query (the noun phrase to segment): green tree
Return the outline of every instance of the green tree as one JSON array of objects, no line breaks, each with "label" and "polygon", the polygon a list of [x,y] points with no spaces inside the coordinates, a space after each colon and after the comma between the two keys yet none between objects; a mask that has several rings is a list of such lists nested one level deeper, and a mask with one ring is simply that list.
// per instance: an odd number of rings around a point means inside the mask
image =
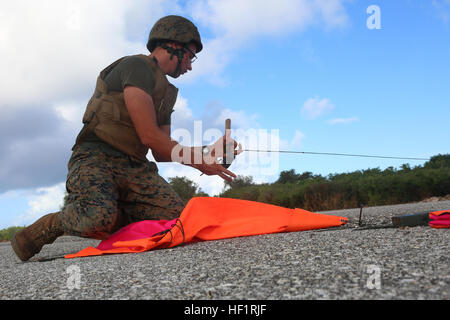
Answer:
[{"label": "green tree", "polygon": [[289,170],[281,171],[279,178],[276,182],[279,183],[283,184],[288,183],[294,183],[299,180],[299,175],[295,173],[295,171],[296,170],[293,169]]},{"label": "green tree", "polygon": [[240,188],[248,186],[254,185],[253,178],[254,177],[248,176],[237,175],[237,176],[232,182],[226,181],[224,181],[225,185],[225,186],[229,186],[231,188]]},{"label": "green tree", "polygon": [[14,227],[8,227],[10,228],[0,230],[0,241],[10,241],[13,235],[17,232],[23,229],[25,227],[12,226]]},{"label": "green tree", "polygon": [[185,177],[180,177],[172,177],[168,179],[170,184],[176,193],[180,196],[182,200],[186,203],[193,197],[202,196],[210,196],[199,188],[198,184],[195,183],[191,180]]},{"label": "green tree", "polygon": [[348,208],[355,208],[362,204],[366,206],[388,205],[418,201],[434,196],[444,196],[450,194],[450,154],[434,156],[422,166],[418,165],[412,168],[409,164],[403,164],[399,168],[389,167],[383,170],[376,168],[344,173],[329,174],[328,176],[315,175],[308,171],[297,174],[294,169],[282,171],[277,181],[271,183],[255,184],[251,176],[239,176],[232,182],[226,182],[224,190],[219,196],[224,197],[256,201],[292,208],[301,208],[312,211],[327,210],[334,210]]},{"label": "green tree", "polygon": [[450,154],[447,154],[443,155],[439,154],[430,158],[430,160],[424,164],[424,168],[430,169],[449,168],[450,168]]}]

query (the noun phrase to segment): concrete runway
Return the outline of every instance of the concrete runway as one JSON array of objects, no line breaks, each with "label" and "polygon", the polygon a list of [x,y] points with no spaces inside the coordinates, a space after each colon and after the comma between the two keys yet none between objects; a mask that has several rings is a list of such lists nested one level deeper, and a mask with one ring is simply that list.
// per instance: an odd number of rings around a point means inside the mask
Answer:
[{"label": "concrete runway", "polygon": [[[0,300],[26,299],[35,300],[51,299],[62,300],[117,300],[199,300],[353,300],[402,299],[448,300],[450,290],[450,229],[434,229],[427,226],[399,229],[395,228],[356,230],[360,209],[332,211],[326,213],[349,217],[351,223],[340,228],[245,237],[189,244],[173,248],[134,254],[122,254],[73,259],[63,259],[64,254],[76,252],[88,246],[96,246],[100,241],[71,237],[62,237],[50,245],[46,245],[40,253],[27,262],[22,262],[15,256],[9,242],[0,243]],[[408,213],[450,209],[450,201],[440,201],[367,208],[363,209],[363,222],[367,224],[385,224],[390,222],[392,216]]]}]

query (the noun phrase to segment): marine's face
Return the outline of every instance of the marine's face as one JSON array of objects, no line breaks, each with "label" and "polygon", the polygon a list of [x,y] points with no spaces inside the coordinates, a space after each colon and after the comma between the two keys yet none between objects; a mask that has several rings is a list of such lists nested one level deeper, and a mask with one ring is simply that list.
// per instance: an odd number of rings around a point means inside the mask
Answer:
[{"label": "marine's face", "polygon": [[182,68],[182,74],[186,73],[188,69],[189,71],[192,70],[192,62],[195,61],[196,57],[195,55],[196,51],[196,47],[194,44],[190,44],[187,51],[183,57]]},{"label": "marine's face", "polygon": [[[172,74],[169,74],[174,78],[176,78],[183,74],[184,74],[189,71],[192,70],[192,63],[195,59],[196,47],[193,43],[188,45],[188,50],[184,53],[180,67],[179,73],[175,75],[177,65],[178,63],[177,59],[174,59],[174,68]],[[180,49],[183,46],[179,46]]]}]

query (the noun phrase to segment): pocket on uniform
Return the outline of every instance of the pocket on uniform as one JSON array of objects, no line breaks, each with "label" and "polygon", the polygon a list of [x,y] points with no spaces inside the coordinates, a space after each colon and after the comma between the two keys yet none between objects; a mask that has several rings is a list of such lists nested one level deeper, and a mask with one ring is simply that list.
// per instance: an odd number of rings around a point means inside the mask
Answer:
[{"label": "pocket on uniform", "polygon": [[93,155],[91,152],[82,150],[81,148],[73,152],[70,160],[68,164],[68,173],[66,183],[66,187],[69,192],[81,189],[77,186],[81,184],[81,172],[83,168],[89,167],[89,165],[93,161]]}]

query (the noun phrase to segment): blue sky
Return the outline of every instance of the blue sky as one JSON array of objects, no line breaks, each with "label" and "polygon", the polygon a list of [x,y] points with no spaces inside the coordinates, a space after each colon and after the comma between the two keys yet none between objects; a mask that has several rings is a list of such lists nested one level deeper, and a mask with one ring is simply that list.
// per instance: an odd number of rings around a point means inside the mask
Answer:
[{"label": "blue sky", "polygon": [[[194,136],[194,121],[200,121],[204,129],[223,130],[224,118],[231,118],[234,137],[242,142],[244,147],[264,147],[265,138],[260,132],[269,132],[279,143],[266,146],[287,150],[365,154],[427,158],[450,150],[448,123],[450,116],[450,0],[346,1],[342,0],[316,1],[285,0],[281,1],[122,1],[111,1],[17,1],[0,7],[0,46],[3,58],[0,64],[8,76],[1,79],[0,146],[4,152],[0,157],[0,228],[29,224],[45,213],[58,210],[63,197],[67,162],[72,144],[81,126],[81,117],[100,70],[121,56],[147,52],[145,46],[149,29],[159,17],[169,14],[185,15],[198,25],[205,46],[189,74],[177,80],[170,79],[180,90],[173,118],[173,133],[185,128]],[[243,153],[230,168],[237,175],[250,175],[258,182],[273,182],[282,170],[310,171],[322,175],[379,167],[398,167],[402,164],[422,165],[425,161],[415,161],[287,154],[269,155],[254,158]],[[185,175],[211,195],[220,193],[224,182],[218,177],[201,176],[199,171],[176,164],[159,164],[162,177]],[[369,5],[377,5],[380,11],[381,29],[368,29],[367,22],[372,14],[366,12]],[[107,2],[108,12],[103,16],[95,15]],[[256,144],[248,139],[256,131]],[[191,141],[197,146],[209,141]]]}]

